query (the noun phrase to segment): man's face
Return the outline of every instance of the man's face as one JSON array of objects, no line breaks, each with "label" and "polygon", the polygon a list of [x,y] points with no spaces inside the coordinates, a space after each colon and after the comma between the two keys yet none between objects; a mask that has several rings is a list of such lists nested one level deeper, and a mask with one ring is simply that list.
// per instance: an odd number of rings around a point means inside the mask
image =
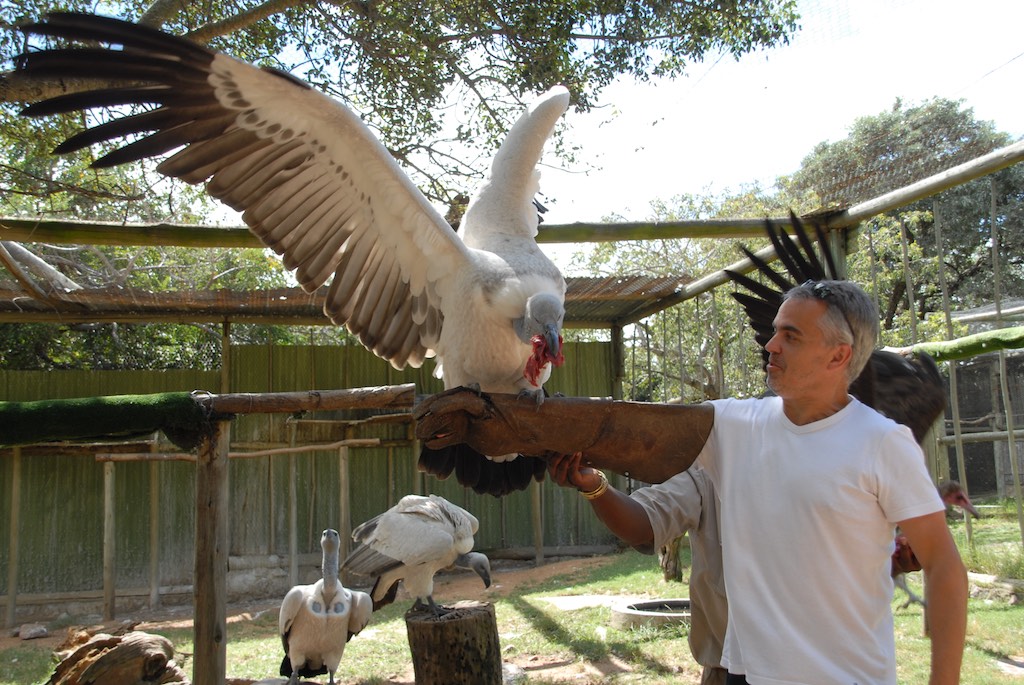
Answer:
[{"label": "man's face", "polygon": [[797,399],[804,396],[819,394],[831,385],[827,374],[835,357],[837,345],[828,344],[819,326],[819,321],[826,311],[826,303],[816,299],[794,299],[785,301],[780,308],[774,320],[775,334],[764,347],[769,354],[767,369],[767,381],[772,390],[783,399]]}]

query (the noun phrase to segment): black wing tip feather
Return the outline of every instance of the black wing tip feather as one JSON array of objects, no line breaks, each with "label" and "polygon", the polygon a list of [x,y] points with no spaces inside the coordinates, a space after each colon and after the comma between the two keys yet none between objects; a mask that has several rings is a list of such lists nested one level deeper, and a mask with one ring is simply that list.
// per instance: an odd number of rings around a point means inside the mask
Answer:
[{"label": "black wing tip feather", "polygon": [[46,13],[42,20],[30,21],[21,24],[17,27],[24,33],[68,39],[88,40],[122,46],[126,48],[139,48],[147,50],[161,50],[181,57],[208,58],[211,53],[208,49],[186,38],[169,34],[157,28],[105,15],[66,11],[59,11]]},{"label": "black wing tip feather", "polygon": [[478,494],[486,494],[499,497],[527,488],[533,480],[542,481],[546,470],[546,461],[542,458],[520,455],[509,461],[495,462],[465,444],[458,444],[434,450],[423,445],[417,464],[420,470],[444,481],[454,473],[459,483],[474,490]]}]

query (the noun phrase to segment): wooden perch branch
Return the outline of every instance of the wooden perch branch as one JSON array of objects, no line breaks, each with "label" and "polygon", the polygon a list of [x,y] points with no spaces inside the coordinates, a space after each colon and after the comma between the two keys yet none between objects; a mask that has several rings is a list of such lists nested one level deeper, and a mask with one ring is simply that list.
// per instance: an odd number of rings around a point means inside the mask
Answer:
[{"label": "wooden perch branch", "polygon": [[193,393],[194,399],[213,414],[286,413],[305,411],[317,411],[347,409],[411,409],[415,400],[415,384],[410,383],[401,385],[337,390],[272,393],[239,393],[215,395],[198,392]]}]

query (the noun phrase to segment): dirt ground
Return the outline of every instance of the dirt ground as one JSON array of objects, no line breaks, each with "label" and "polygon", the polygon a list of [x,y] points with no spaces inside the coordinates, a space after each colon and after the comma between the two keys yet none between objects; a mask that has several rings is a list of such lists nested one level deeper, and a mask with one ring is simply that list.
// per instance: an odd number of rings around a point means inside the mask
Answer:
[{"label": "dirt ground", "polygon": [[[573,573],[603,565],[612,560],[608,556],[551,560],[540,567],[534,567],[533,562],[496,561],[492,573],[492,586],[481,599],[492,599],[506,595],[525,583],[536,583],[556,575]],[[140,611],[114,621],[87,626],[89,632],[116,632],[124,629],[126,624],[134,624],[134,630],[150,631],[166,628],[187,628],[192,626],[191,606],[179,606],[153,611]],[[515,664],[532,677],[587,683],[586,673],[582,672],[580,664],[566,664],[556,659],[537,656],[522,664]],[[476,597],[480,595],[480,581],[476,574],[468,573],[437,576],[435,583],[435,595],[441,603],[449,597]],[[277,611],[281,600],[268,600],[228,605],[228,623],[249,620],[265,611]],[[560,599],[555,596],[547,600],[568,609],[619,602],[628,599],[621,596],[573,596]],[[58,651],[68,636],[68,629],[58,629],[47,637],[32,640],[32,646]],[[628,666],[610,662],[587,664],[587,670],[595,669],[595,675],[602,673],[620,672]],[[0,650],[22,644],[19,637],[11,636],[10,631],[4,631],[0,636]],[[413,685],[414,681],[411,665],[409,671],[389,680],[396,685]],[[254,681],[229,678],[227,685],[248,685]]]}]

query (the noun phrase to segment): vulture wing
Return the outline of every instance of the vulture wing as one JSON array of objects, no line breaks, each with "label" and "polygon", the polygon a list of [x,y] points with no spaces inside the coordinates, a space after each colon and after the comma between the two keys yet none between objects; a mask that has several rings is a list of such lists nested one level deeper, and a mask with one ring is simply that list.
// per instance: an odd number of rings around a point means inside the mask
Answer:
[{"label": "vulture wing", "polygon": [[426,598],[431,594],[433,575],[439,570],[450,566],[458,556],[471,550],[473,545],[472,533],[477,530],[478,520],[464,510],[435,495],[426,496],[407,495],[389,510],[363,523],[354,530],[352,536],[358,546],[342,564],[342,569],[377,579],[373,594],[374,610],[393,600],[397,580],[404,580],[409,591],[418,597]]},{"label": "vulture wing", "polygon": [[[781,273],[744,246],[740,249],[754,264],[758,273],[766,283],[733,271],[725,270],[731,280],[748,291],[732,293],[745,310],[758,343],[762,348],[763,359],[767,363],[767,352],[763,349],[774,332],[773,322],[786,291],[808,280],[836,280],[838,272],[827,246],[827,236],[819,225],[814,225],[814,233],[822,256],[817,254],[813,243],[797,216],[790,214],[795,236],[790,236],[771,221],[766,221],[765,230],[786,272]],[[931,357],[923,353],[905,356],[884,350],[875,350],[863,372],[851,385],[850,392],[863,402],[896,421],[910,427],[919,443],[946,407],[946,391],[937,367]]]},{"label": "vulture wing", "polygon": [[360,546],[344,561],[343,568],[364,575],[378,575],[397,566],[412,566],[450,557],[454,558],[459,553],[456,548],[456,527],[433,500],[436,496],[427,497],[407,495],[392,508],[360,525],[353,531],[352,538]]},{"label": "vulture wing", "polygon": [[[560,364],[565,285],[562,275],[537,247],[537,165],[545,142],[570,101],[566,88],[554,87],[517,122],[497,154],[488,179],[472,201],[458,235],[436,211],[355,113],[286,73],[258,68],[162,31],[110,18],[78,13],[52,13],[43,21],[22,26],[23,32],[85,43],[24,53],[17,58],[18,76],[29,79],[101,79],[126,85],[59,96],[30,105],[21,113],[33,117],[95,108],[130,106],[144,111],[112,119],[69,138],[55,150],[62,154],[105,142],[124,142],[93,165],[107,167],[169,154],[157,167],[160,173],[204,186],[211,195],[239,212],[251,231],[283,258],[304,289],[311,292],[330,282],[324,310],[334,323],[346,326],[367,348],[400,369],[436,355],[446,388],[472,384],[490,392],[540,392],[553,366]],[[428,455],[421,467],[443,479],[455,471],[463,484],[496,495],[524,487],[543,472],[543,460],[510,460],[505,466],[464,450],[457,454]]]},{"label": "vulture wing", "polygon": [[22,27],[24,32],[101,43],[110,47],[71,47],[29,52],[18,58],[18,71],[27,78],[108,79],[133,85],[74,93],[29,105],[22,114],[31,116],[123,105],[147,105],[155,108],[98,125],[65,141],[54,152],[70,152],[101,142],[140,136],[97,160],[93,166],[108,167],[174,152],[158,165],[160,172],[194,184],[205,183],[209,194],[241,213],[249,229],[280,256],[305,290],[313,292],[333,276],[324,309],[333,322],[346,325],[364,345],[399,368],[420,365],[436,343],[442,322],[441,301],[446,294],[442,277],[465,268],[470,252],[354,112],[285,73],[258,68],[149,27],[93,15],[55,12],[43,22]]}]

